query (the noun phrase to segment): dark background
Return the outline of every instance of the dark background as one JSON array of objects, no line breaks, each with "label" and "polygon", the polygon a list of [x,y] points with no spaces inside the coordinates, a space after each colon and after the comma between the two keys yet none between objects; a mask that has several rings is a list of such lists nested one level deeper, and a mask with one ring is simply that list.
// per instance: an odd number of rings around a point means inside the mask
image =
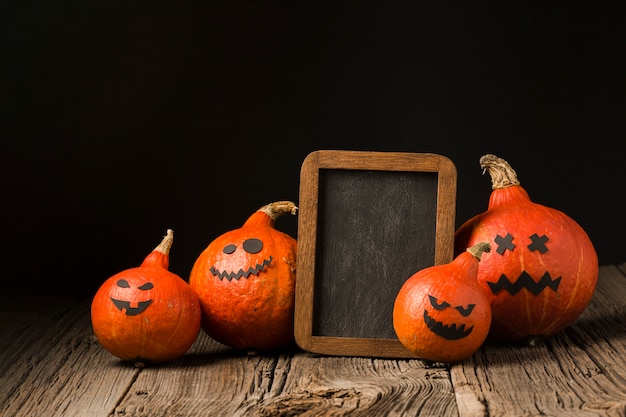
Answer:
[{"label": "dark background", "polygon": [[[623,2],[564,1],[518,2],[424,2],[398,3],[259,1],[51,1],[27,0],[0,5],[1,57],[1,238],[3,293],[55,293],[89,297],[112,274],[136,265],[159,243],[167,228],[176,230],[169,269],[186,279],[197,255],[218,235],[242,225],[249,215],[264,204],[283,199],[298,201],[299,169],[307,153],[320,149],[432,152],[448,156],[458,169],[457,224],[486,209],[492,185],[477,163],[481,155],[492,152],[510,162],[533,200],[568,213],[586,230],[597,248],[601,265],[625,262],[623,187],[626,98],[626,9]],[[275,227],[297,237],[297,216],[280,217]]]}]

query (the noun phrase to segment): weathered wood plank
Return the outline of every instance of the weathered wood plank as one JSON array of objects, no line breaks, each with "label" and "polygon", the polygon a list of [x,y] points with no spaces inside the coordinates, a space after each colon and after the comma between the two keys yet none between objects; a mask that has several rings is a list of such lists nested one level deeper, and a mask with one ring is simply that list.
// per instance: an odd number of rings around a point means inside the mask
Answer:
[{"label": "weathered wood plank", "polygon": [[400,416],[424,414],[454,416],[458,413],[448,370],[441,366],[429,368],[423,361],[415,359],[386,360],[355,357],[319,357],[298,350],[272,355],[246,355],[220,345],[201,333],[197,342],[185,356],[166,366],[144,369],[116,410],[115,415],[134,416],[174,415],[181,416],[208,415],[247,416],[327,416],[342,415],[369,416],[373,415]]},{"label": "weathered wood plank", "polygon": [[10,338],[15,344],[4,347],[0,361],[3,370],[0,382],[0,415],[8,417],[34,416],[61,417],[108,416],[124,393],[130,386],[139,371],[133,367],[121,365],[118,360],[103,349],[97,342],[91,328],[88,302],[78,303],[66,300],[67,306],[56,304],[48,310],[41,310],[31,303],[30,307],[36,312],[24,312],[24,321],[10,326],[9,320],[13,320],[20,311],[0,311],[3,345]]},{"label": "weathered wood plank", "polygon": [[91,328],[88,303],[63,298],[37,297],[2,299],[6,301],[0,311],[0,416],[15,417],[38,415],[72,417],[229,415],[234,416],[309,416],[364,415],[409,416],[413,415],[502,416],[544,415],[565,416],[626,416],[626,264],[602,267],[596,293],[588,308],[571,327],[534,347],[486,344],[469,359],[448,369],[440,364],[429,364],[418,359],[382,359],[355,357],[316,356],[296,349],[269,355],[248,355],[219,344],[202,333],[189,352],[171,363],[140,369],[123,363],[99,346]]},{"label": "weathered wood plank", "polygon": [[[37,360],[32,357],[38,354],[38,350],[42,350],[41,339],[47,337],[46,331],[70,309],[75,305],[76,300],[72,298],[60,297],[45,297],[15,296],[13,297],[3,297],[0,306],[0,374],[1,379],[0,390],[0,404],[4,404],[19,389],[25,372],[30,372],[31,363]],[[21,363],[27,365],[20,368],[15,363]]]},{"label": "weathered wood plank", "polygon": [[487,343],[471,358],[451,367],[451,376],[461,417],[472,416],[622,416],[626,415],[626,276],[615,266],[601,267],[597,290],[592,301],[581,317],[566,330],[532,347]]}]

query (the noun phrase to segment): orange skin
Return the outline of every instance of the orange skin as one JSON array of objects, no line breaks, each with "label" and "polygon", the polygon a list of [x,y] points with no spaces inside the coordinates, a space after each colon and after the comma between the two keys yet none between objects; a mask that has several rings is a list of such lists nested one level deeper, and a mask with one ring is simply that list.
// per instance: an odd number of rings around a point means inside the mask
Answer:
[{"label": "orange skin", "polygon": [[[273,228],[276,219],[260,210],[252,215],[241,228],[229,231],[212,241],[197,259],[192,269],[189,282],[199,299],[202,307],[202,327],[208,335],[221,343],[238,349],[257,350],[270,350],[294,343],[294,314],[297,242],[294,238]],[[252,242],[256,245],[252,253],[243,249]]]},{"label": "orange skin", "polygon": [[416,272],[403,285],[394,302],[393,317],[394,329],[401,343],[410,351],[420,358],[435,362],[457,362],[467,358],[477,351],[487,337],[491,321],[491,309],[486,295],[476,279],[479,260],[468,251],[458,256],[449,264],[432,266]]},{"label": "orange skin", "polygon": [[[526,341],[532,344],[534,340],[548,337],[564,329],[577,319],[592,299],[598,276],[598,260],[596,252],[587,234],[575,221],[560,211],[532,202],[524,189],[517,183],[493,188],[487,211],[468,220],[455,233],[455,254],[477,242],[489,242],[493,250],[482,257],[477,277],[490,299],[493,316],[490,338],[511,342]],[[516,293],[498,289],[497,284],[503,275],[515,286]],[[521,285],[524,279],[530,283],[550,282],[556,289],[539,285],[535,290],[536,294]],[[518,282],[522,275],[526,276]]]},{"label": "orange skin", "polygon": [[169,259],[167,254],[155,249],[139,267],[127,269],[107,279],[96,292],[91,305],[91,317],[93,330],[100,343],[107,351],[125,361],[147,364],[169,361],[183,355],[195,341],[200,330],[201,320],[200,304],[195,294],[187,283],[179,276],[167,270]]}]

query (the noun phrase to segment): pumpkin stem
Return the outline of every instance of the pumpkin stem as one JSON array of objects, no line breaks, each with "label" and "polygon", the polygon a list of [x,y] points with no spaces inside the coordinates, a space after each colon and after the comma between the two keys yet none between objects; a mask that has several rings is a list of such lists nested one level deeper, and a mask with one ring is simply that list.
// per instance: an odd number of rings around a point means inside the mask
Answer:
[{"label": "pumpkin stem", "polygon": [[481,257],[484,252],[490,252],[491,248],[490,244],[486,242],[481,242],[476,244],[471,247],[466,249],[467,251],[480,261]]},{"label": "pumpkin stem", "polygon": [[166,236],[165,235],[162,241],[153,251],[157,251],[162,253],[166,255],[169,255],[170,250],[173,243],[174,233],[172,229],[167,229]]},{"label": "pumpkin stem", "polygon": [[489,172],[492,180],[492,189],[496,189],[507,188],[505,187],[520,185],[516,172],[512,168],[507,161],[492,154],[487,154],[480,157],[480,167]]},{"label": "pumpkin stem", "polygon": [[278,201],[266,205],[257,210],[262,212],[266,214],[275,222],[278,217],[284,214],[289,213],[295,215],[297,212],[298,207],[294,203],[290,201]]}]

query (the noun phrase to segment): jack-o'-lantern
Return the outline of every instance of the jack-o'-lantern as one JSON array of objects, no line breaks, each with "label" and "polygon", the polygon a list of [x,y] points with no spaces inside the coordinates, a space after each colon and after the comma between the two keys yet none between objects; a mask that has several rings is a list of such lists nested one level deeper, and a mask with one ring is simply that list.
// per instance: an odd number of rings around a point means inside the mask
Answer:
[{"label": "jack-o'-lantern", "polygon": [[486,295],[477,280],[478,266],[482,253],[490,250],[489,244],[480,242],[458,256],[449,264],[431,266],[415,273],[403,284],[394,302],[393,315],[394,329],[401,343],[410,351],[420,358],[436,362],[455,362],[468,358],[481,346],[487,336],[491,321],[491,308]]},{"label": "jack-o'-lantern", "polygon": [[478,241],[488,241],[493,249],[480,263],[478,279],[489,297],[493,316],[490,337],[498,340],[526,342],[530,344],[561,331],[577,319],[591,300],[596,286],[598,275],[598,258],[592,242],[584,230],[571,218],[558,210],[532,202],[524,188],[520,185],[515,172],[506,161],[494,155],[488,154],[480,158],[480,164],[492,177],[492,190],[487,211],[468,220],[455,232],[455,254]]},{"label": "jack-o'-lantern", "polygon": [[286,346],[294,341],[294,312],[297,244],[295,238],[274,228],[277,217],[287,213],[296,214],[297,208],[293,202],[279,201],[262,207],[250,216],[242,227],[227,232],[213,240],[197,258],[190,274],[189,283],[198,296],[202,309],[202,327],[208,335],[219,342],[232,347],[249,351],[268,350]]},{"label": "jack-o'-lantern", "polygon": [[91,306],[91,319],[94,332],[101,345],[112,354],[125,361],[133,362],[138,366],[172,360],[184,354],[195,341],[200,330],[201,312],[197,297],[188,284],[179,276],[169,271],[169,253],[173,240],[173,232],[170,228],[162,241],[144,260],[140,266],[122,271],[108,278],[100,287],[93,298]]}]

